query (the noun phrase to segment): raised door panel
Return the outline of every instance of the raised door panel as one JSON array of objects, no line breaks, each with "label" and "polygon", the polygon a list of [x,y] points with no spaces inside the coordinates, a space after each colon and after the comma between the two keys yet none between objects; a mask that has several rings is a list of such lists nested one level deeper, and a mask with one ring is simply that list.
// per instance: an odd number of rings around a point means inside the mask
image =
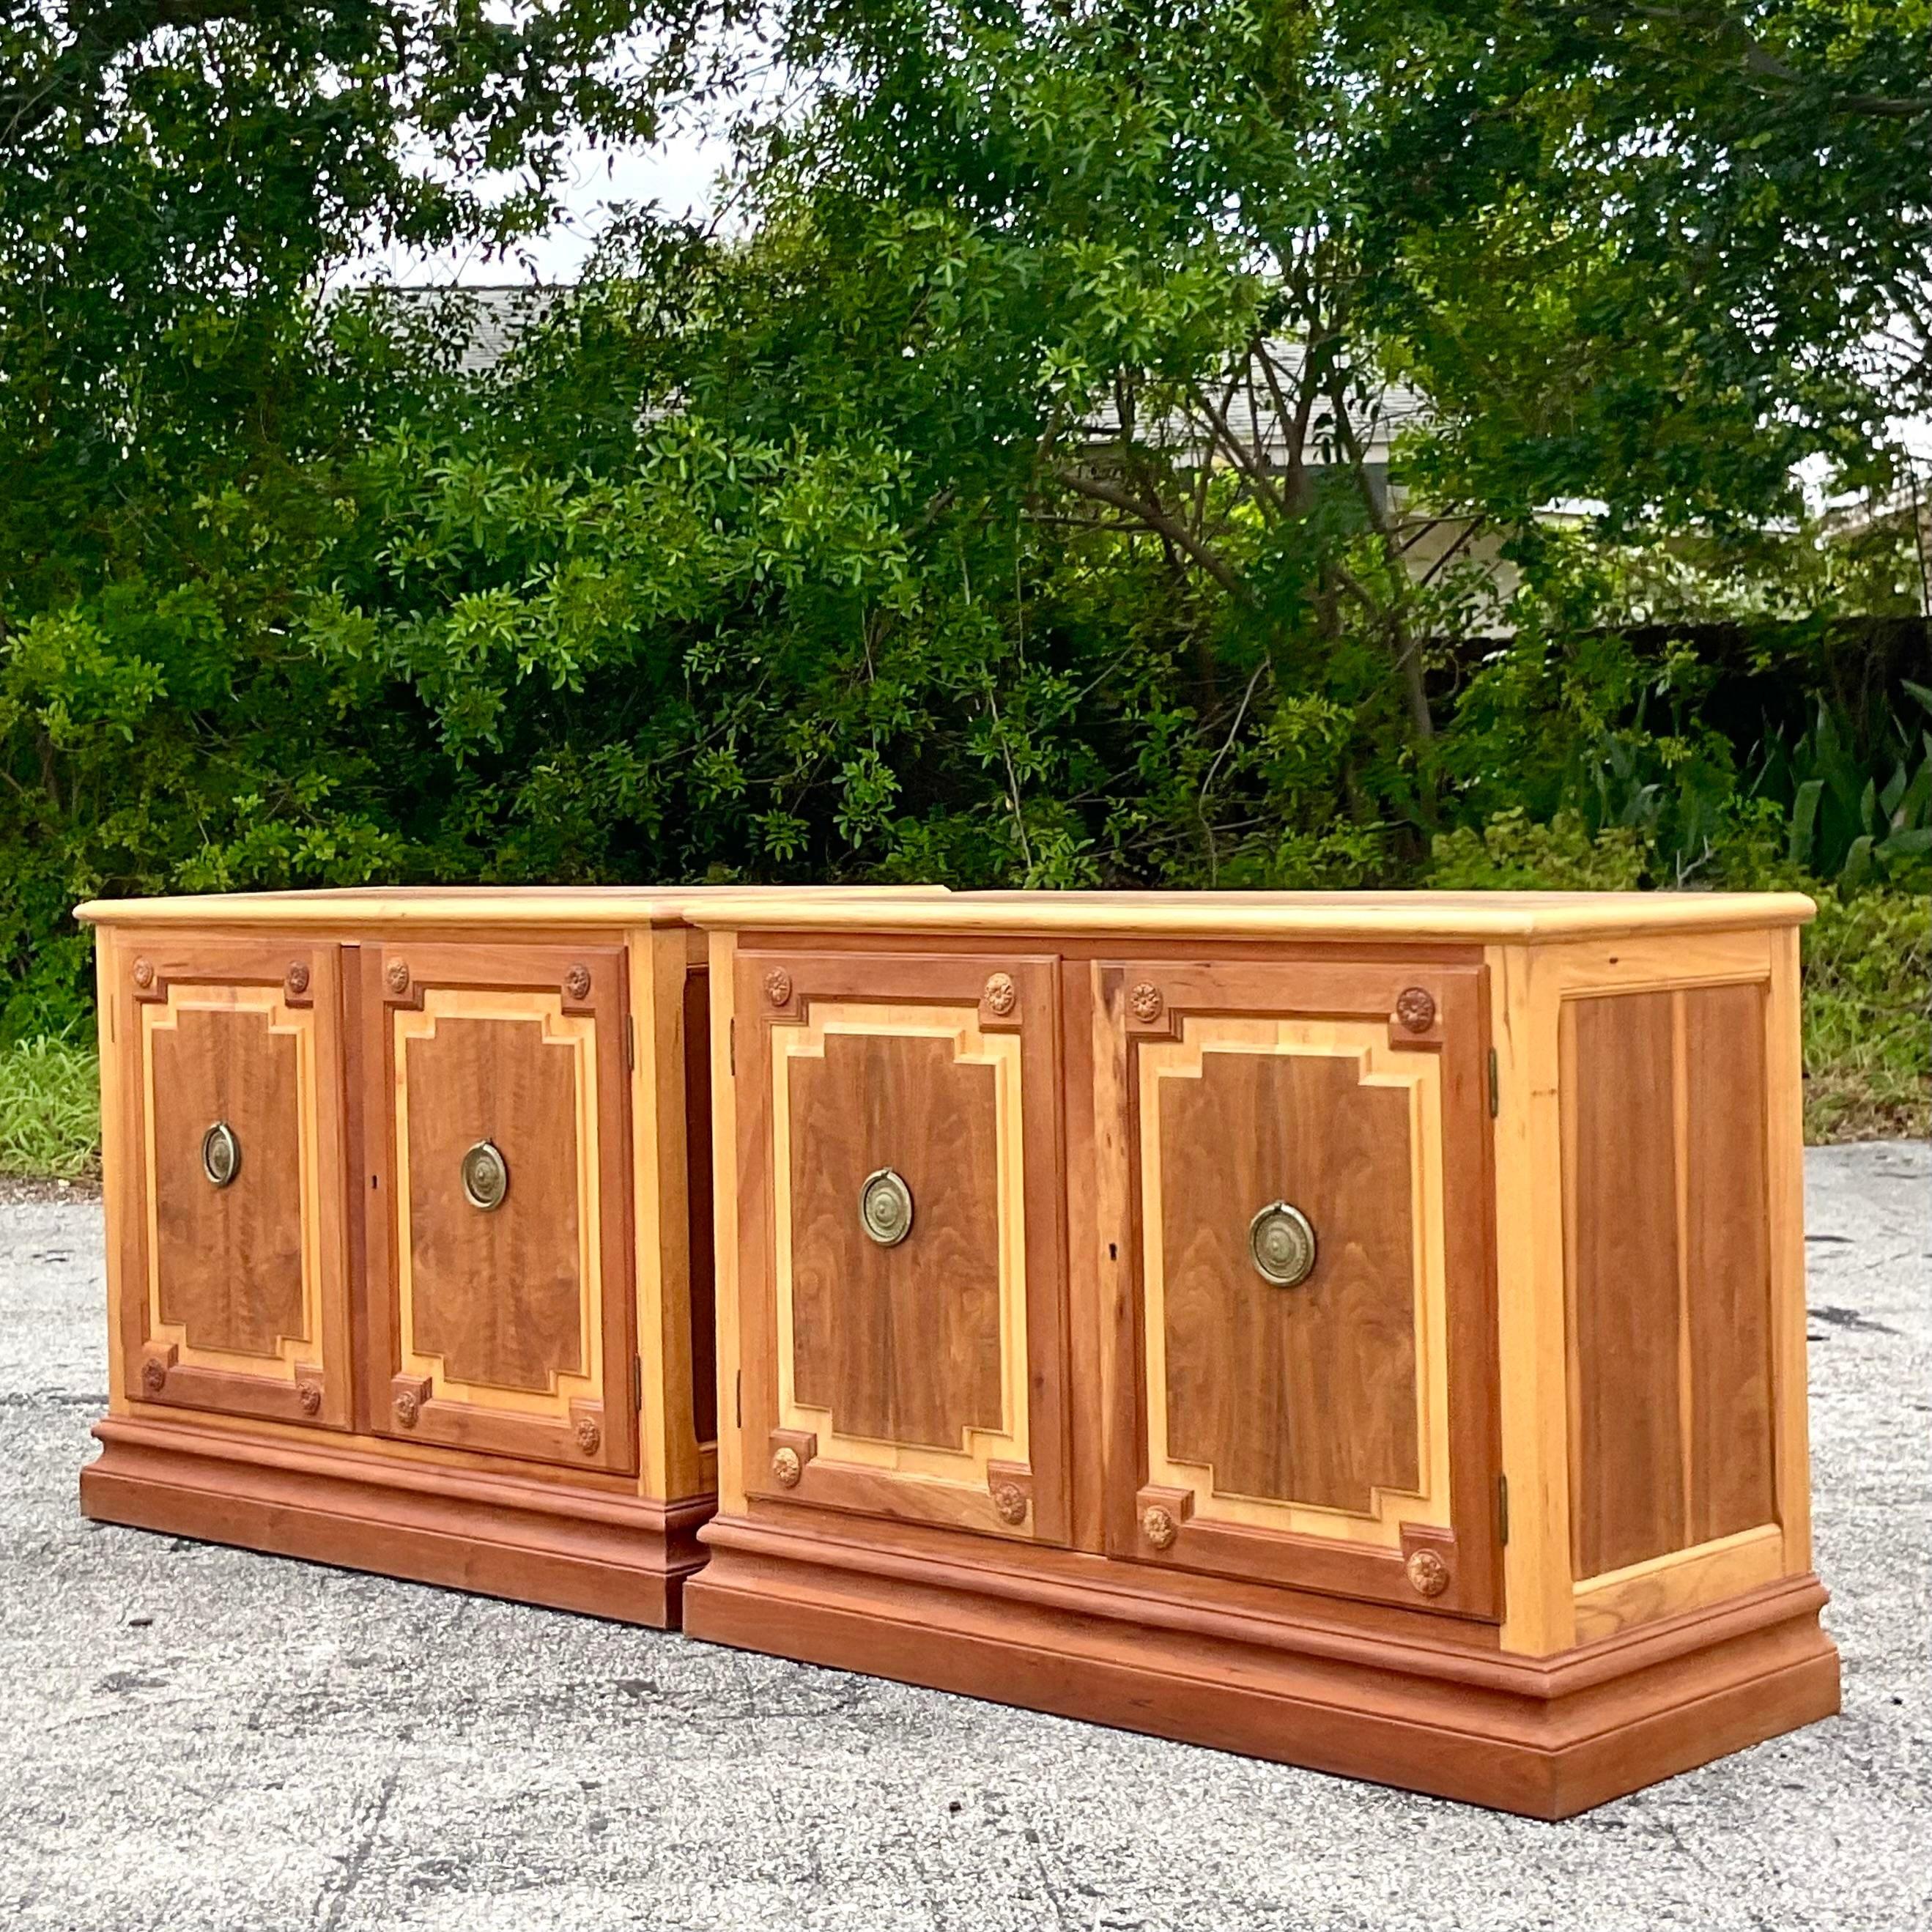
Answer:
[{"label": "raised door panel", "polygon": [[1108,1461],[1108,1547],[1139,1560],[1468,1615],[1491,1616],[1497,1607],[1497,1499],[1480,968],[1429,964],[1140,962],[1096,968],[1102,1106],[1129,1116],[1125,1133],[1102,1120],[1096,1144],[1123,1150],[1114,1193],[1137,1232],[1112,1276],[1128,1304]]},{"label": "raised door panel", "polygon": [[743,1188],[740,1204],[747,1486],[754,1496],[1046,1540],[1064,1540],[1068,1521],[1062,1383],[1064,1306],[1054,966],[1041,960],[761,954],[741,956],[737,1011],[751,1025],[738,1065]]},{"label": "raised door panel", "polygon": [[366,949],[364,1006],[373,1016],[370,1236],[373,1426],[398,1436],[580,1467],[627,1470],[635,1468],[622,956],[619,949],[397,945]]},{"label": "raised door panel", "polygon": [[198,939],[190,934],[127,952],[124,1083],[136,1197],[119,1295],[127,1389],[134,1399],[337,1428],[350,1423],[338,956],[334,946]]}]

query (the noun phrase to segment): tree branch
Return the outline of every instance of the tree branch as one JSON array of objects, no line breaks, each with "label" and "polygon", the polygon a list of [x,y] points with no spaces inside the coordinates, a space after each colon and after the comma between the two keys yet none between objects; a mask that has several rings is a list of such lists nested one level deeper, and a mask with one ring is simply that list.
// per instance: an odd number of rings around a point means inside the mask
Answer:
[{"label": "tree branch", "polygon": [[1252,602],[1252,594],[1238,574],[1183,524],[1158,504],[1142,500],[1126,488],[1076,470],[1064,468],[1054,472],[1056,481],[1076,494],[1126,513],[1184,552],[1232,595],[1245,602]]}]

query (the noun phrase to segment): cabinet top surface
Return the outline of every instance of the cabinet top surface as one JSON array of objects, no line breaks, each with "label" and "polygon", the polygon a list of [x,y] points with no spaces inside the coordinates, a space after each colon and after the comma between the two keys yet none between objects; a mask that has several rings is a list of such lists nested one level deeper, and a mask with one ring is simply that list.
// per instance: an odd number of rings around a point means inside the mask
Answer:
[{"label": "cabinet top surface", "polygon": [[111,926],[235,926],[344,928],[376,926],[496,926],[685,925],[730,931],[778,929],[992,936],[1109,934],[1155,937],[1314,937],[1501,942],[1796,926],[1813,916],[1813,902],[1798,893],[1411,892],[1023,892],[952,894],[939,887],[729,887],[360,888],[89,902],[76,909],[82,922]]},{"label": "cabinet top surface", "polygon": [[1412,892],[973,892],[868,904],[828,902],[806,908],[776,896],[742,896],[688,908],[690,922],[702,928],[737,931],[811,929],[994,936],[1117,934],[1154,938],[1328,938],[1394,942],[1416,940],[1504,942],[1789,926],[1808,922],[1816,908],[1798,893]]},{"label": "cabinet top surface", "polygon": [[382,926],[448,926],[689,925],[694,908],[729,898],[752,897],[761,904],[790,904],[795,922],[803,903],[853,898],[873,902],[941,895],[942,887],[610,886],[607,886],[440,887],[368,886],[88,901],[76,908],[74,916],[83,923],[106,926],[223,926],[346,928]]}]

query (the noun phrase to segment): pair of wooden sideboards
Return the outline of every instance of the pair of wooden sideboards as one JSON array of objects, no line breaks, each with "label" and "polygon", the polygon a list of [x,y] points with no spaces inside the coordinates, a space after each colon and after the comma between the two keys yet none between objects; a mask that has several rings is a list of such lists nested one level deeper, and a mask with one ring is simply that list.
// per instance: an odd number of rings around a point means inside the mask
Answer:
[{"label": "pair of wooden sideboards", "polygon": [[1806,1438],[1796,936],[1809,902],[1776,896],[849,894],[734,890],[303,894],[88,906],[99,938],[113,1337],[110,1411],[81,1493],[94,1516],[688,1630],[692,1635],[1550,1816],[1562,1816],[1837,1709],[1839,1674],[1810,1562]]}]

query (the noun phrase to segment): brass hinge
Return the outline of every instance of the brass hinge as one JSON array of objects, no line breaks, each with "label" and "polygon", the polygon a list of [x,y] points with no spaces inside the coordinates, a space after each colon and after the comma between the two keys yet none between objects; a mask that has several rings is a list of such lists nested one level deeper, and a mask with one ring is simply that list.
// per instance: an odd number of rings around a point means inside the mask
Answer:
[{"label": "brass hinge", "polygon": [[1508,1484],[1506,1475],[1499,1475],[1497,1480],[1499,1531],[1499,1543],[1506,1546],[1510,1539],[1510,1520]]},{"label": "brass hinge", "polygon": [[1498,1060],[1496,1049],[1492,1048],[1489,1051],[1487,1060],[1489,1110],[1492,1118],[1498,1115],[1500,1106]]},{"label": "brass hinge", "polygon": [[734,1372],[734,1420],[736,1426],[742,1428],[742,1370]]},{"label": "brass hinge", "polygon": [[634,1017],[627,1013],[626,1016],[626,1046],[627,1070],[634,1071],[636,1064]]},{"label": "brass hinge", "polygon": [[641,1413],[644,1374],[640,1356],[634,1354],[632,1366],[632,1398],[634,1413]]}]

